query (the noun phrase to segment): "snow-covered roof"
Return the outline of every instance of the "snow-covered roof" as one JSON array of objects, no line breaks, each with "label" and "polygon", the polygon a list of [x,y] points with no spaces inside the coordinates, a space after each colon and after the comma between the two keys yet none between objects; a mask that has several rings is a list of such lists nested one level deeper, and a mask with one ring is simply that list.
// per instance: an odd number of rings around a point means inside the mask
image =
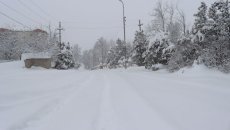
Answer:
[{"label": "snow-covered roof", "polygon": [[33,32],[40,33],[49,34],[45,31],[40,29],[28,30],[13,30],[5,28],[0,28],[0,32],[14,31],[15,32]]},{"label": "snow-covered roof", "polygon": [[11,30],[4,28],[0,28],[0,32],[4,32],[9,31]]},{"label": "snow-covered roof", "polygon": [[39,53],[25,53],[21,55],[21,59],[23,60],[30,59],[37,59],[35,58],[40,59],[46,59],[51,58],[51,54],[46,52],[41,52]]}]

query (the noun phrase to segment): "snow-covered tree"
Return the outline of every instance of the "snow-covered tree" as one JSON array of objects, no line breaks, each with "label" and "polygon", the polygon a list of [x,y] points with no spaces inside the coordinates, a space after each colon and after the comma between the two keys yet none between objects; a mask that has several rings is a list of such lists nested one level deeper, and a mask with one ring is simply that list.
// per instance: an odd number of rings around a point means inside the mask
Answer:
[{"label": "snow-covered tree", "polygon": [[85,50],[84,52],[83,50],[82,58],[82,62],[84,66],[84,68],[89,70],[93,68],[94,67],[93,60],[93,51],[91,50]]},{"label": "snow-covered tree", "polygon": [[156,3],[156,7],[154,8],[152,16],[153,16],[153,20],[151,22],[147,27],[145,31],[148,37],[151,39],[163,32],[168,34],[169,41],[175,44],[181,37],[184,32],[185,35],[186,26],[186,22],[185,15],[182,10],[177,9],[179,11],[175,11],[176,9],[176,6],[172,4],[169,7],[168,3],[165,3],[161,1],[159,1]]},{"label": "snow-covered tree", "polygon": [[169,25],[168,26],[169,41],[173,43],[177,43],[180,38],[181,38],[182,32],[182,27],[181,29],[182,25],[178,22],[176,21],[174,22]]},{"label": "snow-covered tree", "polygon": [[69,46],[69,42],[68,44],[62,43],[60,47],[61,49],[60,53],[57,55],[57,59],[55,67],[57,69],[69,69],[74,67],[74,62],[75,64],[74,60],[70,45]]},{"label": "snow-covered tree", "polygon": [[192,66],[195,60],[197,60],[200,55],[200,53],[201,49],[199,45],[195,43],[192,43],[192,42],[191,38],[186,38],[186,37],[182,39],[175,45],[175,52],[172,53],[172,56],[169,61],[167,68],[172,72],[173,72],[187,66]]},{"label": "snow-covered tree", "polygon": [[95,44],[93,49],[94,53],[94,60],[97,60],[93,63],[96,63],[95,66],[101,66],[101,68],[103,68],[105,63],[106,63],[106,59],[108,54],[109,48],[109,44],[108,46],[107,40],[102,37],[100,38],[99,38]]},{"label": "snow-covered tree", "polygon": [[205,25],[207,21],[207,6],[205,2],[201,2],[201,5],[198,9],[198,11],[195,15],[194,13],[195,19],[195,21],[193,29],[193,33],[195,34],[199,32],[203,33],[202,30],[202,29]]},{"label": "snow-covered tree", "polygon": [[1,59],[6,60],[15,60],[20,58],[20,55],[18,54],[20,50],[17,50],[17,49],[19,45],[17,43],[17,38],[12,31],[8,30],[7,31],[1,32],[0,35],[0,51]]},{"label": "snow-covered tree", "polygon": [[152,67],[157,64],[167,65],[169,60],[171,56],[173,51],[174,51],[174,46],[170,43],[167,35],[163,34],[161,38],[160,36],[160,39],[156,39],[149,48],[146,55],[145,60],[145,67],[148,69],[156,69]]},{"label": "snow-covered tree", "polygon": [[205,43],[204,50],[202,53],[201,58],[203,61],[203,63],[209,67],[214,67],[226,72],[230,72],[230,55],[229,57],[230,51],[230,20],[229,3],[224,1],[220,1],[213,3],[210,8],[208,14],[209,19],[208,20],[203,28],[204,32],[205,31],[203,43]]},{"label": "snow-covered tree", "polygon": [[143,31],[137,31],[135,35],[135,38],[133,44],[133,51],[132,58],[133,62],[139,66],[143,66],[144,65],[145,55],[146,52],[148,48],[149,44],[149,42],[146,36]]},{"label": "snow-covered tree", "polygon": [[19,60],[21,56],[22,53],[29,53],[48,52],[53,52],[53,51],[55,47],[55,42],[52,42],[48,40],[48,33],[42,30],[38,29],[31,31],[17,31],[4,29],[0,29],[2,30],[0,33],[0,44],[1,42],[0,54],[2,59],[13,60]]},{"label": "snow-covered tree", "polygon": [[178,22],[180,25],[182,29],[183,34],[184,36],[188,34],[186,34],[187,29],[186,16],[183,10],[179,10],[178,8],[178,16],[179,14]]},{"label": "snow-covered tree", "polygon": [[75,63],[75,68],[79,68],[80,67],[81,55],[81,49],[78,44],[75,44],[72,49],[74,61]]},{"label": "snow-covered tree", "polygon": [[107,64],[107,65],[110,69],[115,68],[117,67],[118,63],[116,59],[116,54],[115,47],[113,47],[108,51]]},{"label": "snow-covered tree", "polygon": [[127,57],[127,55],[126,46],[124,42],[119,39],[116,42],[115,46],[111,48],[109,52],[109,56],[107,60],[108,67],[111,68],[123,67],[126,61],[125,57]]}]

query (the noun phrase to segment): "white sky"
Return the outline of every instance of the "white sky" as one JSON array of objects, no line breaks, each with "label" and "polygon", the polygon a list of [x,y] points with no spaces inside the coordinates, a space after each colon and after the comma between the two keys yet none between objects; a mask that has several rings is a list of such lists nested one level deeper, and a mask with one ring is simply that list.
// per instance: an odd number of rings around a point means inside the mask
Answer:
[{"label": "white sky", "polygon": [[[62,24],[65,29],[63,33],[63,41],[68,41],[74,44],[79,44],[83,49],[87,49],[91,48],[98,39],[103,36],[105,38],[109,40],[112,39],[123,38],[122,13],[122,7],[121,3],[117,0],[0,0],[18,12],[18,13],[0,3],[0,12],[4,13],[13,18],[19,21],[24,24],[33,28],[41,27],[45,30],[50,23],[53,28],[57,27],[59,21],[62,21]],[[134,37],[135,30],[139,29],[138,28],[138,20],[141,19],[143,24],[147,25],[152,19],[150,15],[152,11],[157,0],[123,0],[125,4],[125,12],[127,19],[127,33],[126,31],[128,41],[132,41]],[[197,9],[200,4],[201,0],[168,0],[170,4],[170,2],[178,5],[180,9],[185,11],[188,22],[188,24],[191,25],[193,21],[193,15]],[[0,27],[6,27],[17,28],[22,29],[23,27],[12,21],[8,19],[0,14]],[[216,0],[203,0],[207,3],[211,3]]]}]

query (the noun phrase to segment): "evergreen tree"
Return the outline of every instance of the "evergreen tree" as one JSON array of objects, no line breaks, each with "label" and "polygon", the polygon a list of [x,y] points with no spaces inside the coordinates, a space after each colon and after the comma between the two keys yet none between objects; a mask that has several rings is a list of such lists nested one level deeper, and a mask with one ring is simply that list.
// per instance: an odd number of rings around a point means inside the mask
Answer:
[{"label": "evergreen tree", "polygon": [[73,68],[74,66],[74,59],[72,53],[71,48],[68,42],[67,46],[65,43],[62,43],[60,46],[61,51],[60,52],[57,56],[57,59],[55,67],[57,69],[66,69]]},{"label": "evergreen tree", "polygon": [[108,67],[111,68],[123,67],[126,59],[125,60],[126,51],[126,47],[124,42],[122,42],[119,38],[116,42],[116,43],[115,47],[112,47],[109,52],[109,56],[107,60]]},{"label": "evergreen tree", "polygon": [[197,60],[200,55],[200,53],[201,49],[199,45],[195,43],[192,43],[192,42],[191,38],[187,38],[185,37],[176,44],[175,48],[175,52],[173,53],[171,59],[170,57],[169,63],[167,68],[172,72],[173,72],[187,66],[192,66],[195,60]]},{"label": "evergreen tree", "polygon": [[193,33],[195,33],[195,34],[199,32],[203,33],[202,32],[202,28],[206,25],[205,24],[207,21],[207,5],[203,2],[201,2],[201,5],[198,9],[198,13],[194,14],[195,18],[195,21],[193,29]]},{"label": "evergreen tree", "polygon": [[137,31],[135,35],[135,39],[133,43],[133,53],[132,58],[133,62],[139,66],[143,66],[144,65],[145,55],[146,52],[148,48],[149,42],[147,39],[147,38],[143,31]]},{"label": "evergreen tree", "polygon": [[203,50],[203,52],[201,56],[201,58],[204,64],[209,67],[213,67],[225,72],[229,72],[230,70],[230,20],[229,3],[227,2],[220,1],[212,4],[212,6],[210,7],[208,15],[210,20],[206,23],[205,32],[205,38],[204,42],[207,43]]},{"label": "evergreen tree", "polygon": [[152,67],[157,64],[167,65],[169,60],[170,60],[171,56],[174,51],[174,46],[169,44],[172,44],[169,41],[169,40],[165,34],[160,40],[157,39],[149,48],[147,52],[147,54],[145,60],[145,67],[148,69],[156,69]]},{"label": "evergreen tree", "polygon": [[110,49],[108,53],[107,62],[107,64],[110,69],[115,68],[116,68],[116,67],[118,64],[117,60],[116,62],[116,57],[115,48],[114,47]]}]

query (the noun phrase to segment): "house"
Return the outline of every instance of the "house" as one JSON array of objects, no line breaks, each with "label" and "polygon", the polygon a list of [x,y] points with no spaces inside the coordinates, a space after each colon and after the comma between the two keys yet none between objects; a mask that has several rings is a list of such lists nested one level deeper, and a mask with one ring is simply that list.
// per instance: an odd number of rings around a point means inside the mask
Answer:
[{"label": "house", "polygon": [[5,60],[19,60],[21,55],[21,54],[31,52],[43,52],[45,51],[51,46],[49,42],[49,35],[46,31],[39,29],[32,30],[26,31],[22,30],[13,30],[2,28],[0,28],[0,47],[1,45],[0,52],[0,59]]}]

